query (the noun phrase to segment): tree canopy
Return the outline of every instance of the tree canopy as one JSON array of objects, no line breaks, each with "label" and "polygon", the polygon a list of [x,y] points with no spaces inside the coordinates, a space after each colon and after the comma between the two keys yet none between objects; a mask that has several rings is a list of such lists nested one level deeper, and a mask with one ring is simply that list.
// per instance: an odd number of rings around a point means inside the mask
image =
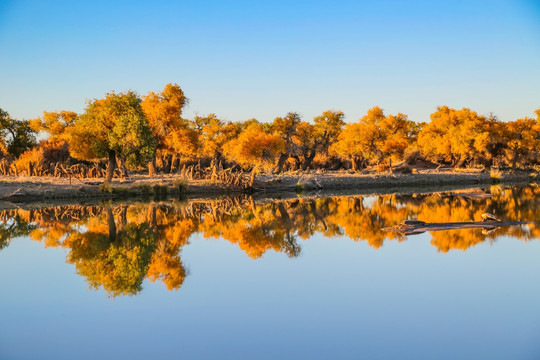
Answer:
[{"label": "tree canopy", "polygon": [[89,102],[84,112],[69,129],[69,137],[70,151],[75,158],[86,160],[92,160],[108,158],[107,181],[111,180],[116,164],[117,156],[127,164],[131,166],[142,165],[152,159],[155,153],[156,141],[152,135],[152,131],[141,107],[141,98],[133,92],[129,91],[124,93],[108,93],[104,99],[96,99]]},{"label": "tree canopy", "polygon": [[5,155],[9,155],[16,158],[29,149],[36,145],[35,131],[30,126],[28,121],[12,119],[6,111],[0,109],[0,151]]},{"label": "tree canopy", "polygon": [[[405,113],[385,114],[382,108],[375,106],[357,121],[345,121],[345,114],[338,110],[327,110],[312,119],[303,119],[300,113],[292,111],[269,122],[260,122],[254,118],[244,121],[230,121],[213,113],[186,118],[182,117],[188,100],[179,84],[168,83],[160,92],[150,91],[141,98],[133,91],[106,93],[104,98],[89,100],[83,113],[79,114],[68,110],[43,112],[42,116],[29,121],[12,119],[7,112],[0,110],[0,151],[3,159],[0,168],[0,174],[68,174],[63,170],[58,172],[58,167],[89,166],[87,162],[94,162],[92,174],[110,181],[119,161],[120,167],[119,176],[125,176],[127,168],[150,173],[183,174],[191,179],[194,173],[188,167],[198,167],[196,178],[212,176],[212,179],[225,179],[215,175],[223,169],[256,169],[276,172],[316,169],[383,171],[397,164],[399,170],[412,171],[412,165],[435,167],[444,164],[456,167],[473,166],[512,166],[532,169],[540,163],[540,109],[535,111],[536,118],[526,117],[510,121],[500,121],[494,114],[482,115],[468,108],[454,109],[445,105],[437,107],[427,122],[410,120]],[[36,133],[48,137],[37,145]],[[213,166],[220,171],[206,171]],[[107,162],[107,172],[101,167]]]}]

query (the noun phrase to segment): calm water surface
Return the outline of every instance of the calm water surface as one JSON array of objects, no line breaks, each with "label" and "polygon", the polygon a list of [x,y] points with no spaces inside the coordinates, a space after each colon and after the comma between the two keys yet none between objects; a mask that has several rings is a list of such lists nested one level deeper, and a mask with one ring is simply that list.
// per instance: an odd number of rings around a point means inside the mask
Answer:
[{"label": "calm water surface", "polygon": [[0,359],[340,359],[540,359],[540,226],[533,224],[497,228],[430,232],[408,237],[380,230],[409,218],[432,222],[480,221],[482,212],[493,213],[504,220],[536,221],[540,219],[540,186],[514,188],[494,187],[485,190],[490,197],[461,193],[326,197],[260,201],[248,197],[207,201],[165,201],[117,203],[88,206],[75,205],[1,211],[0,232]]}]

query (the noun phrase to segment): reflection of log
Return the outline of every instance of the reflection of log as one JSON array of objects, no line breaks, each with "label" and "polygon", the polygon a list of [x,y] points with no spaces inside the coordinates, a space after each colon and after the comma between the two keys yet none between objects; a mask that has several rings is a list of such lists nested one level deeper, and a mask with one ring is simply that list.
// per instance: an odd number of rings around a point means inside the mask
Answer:
[{"label": "reflection of log", "polygon": [[435,223],[427,223],[420,221],[411,221],[407,220],[399,224],[381,229],[382,231],[395,232],[407,235],[412,235],[422,233],[428,231],[438,231],[462,229],[469,229],[480,228],[490,230],[505,226],[511,226],[529,224],[529,222],[515,221],[501,221],[489,220],[483,221],[461,222]]}]

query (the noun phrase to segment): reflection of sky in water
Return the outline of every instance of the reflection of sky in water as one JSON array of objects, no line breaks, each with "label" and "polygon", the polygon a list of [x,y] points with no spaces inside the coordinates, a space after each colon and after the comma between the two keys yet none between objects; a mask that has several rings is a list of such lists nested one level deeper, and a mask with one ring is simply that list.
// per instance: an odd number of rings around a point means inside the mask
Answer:
[{"label": "reflection of sky in water", "polygon": [[371,208],[373,204],[377,199],[377,196],[366,196],[362,198],[362,203],[364,207],[368,207]]},{"label": "reflection of sky in water", "polygon": [[180,291],[170,292],[160,283],[144,282],[144,291],[133,297],[107,298],[103,291],[88,291],[85,282],[65,260],[66,251],[23,239],[16,239],[0,253],[2,324],[0,335],[0,359],[88,359],[147,358],[284,359],[350,358],[473,359],[531,359],[540,356],[540,346],[537,340],[540,327],[540,312],[536,310],[540,299],[538,282],[540,245],[536,240],[528,243],[505,237],[497,238],[495,244],[483,242],[465,251],[442,253],[430,245],[430,234],[421,234],[402,242],[390,241],[378,250],[371,249],[366,242],[354,242],[344,238],[324,238],[318,234],[302,243],[302,255],[292,260],[282,253],[268,252],[259,260],[249,259],[236,245],[224,240],[206,240],[196,234],[182,252],[182,260],[190,272]]}]

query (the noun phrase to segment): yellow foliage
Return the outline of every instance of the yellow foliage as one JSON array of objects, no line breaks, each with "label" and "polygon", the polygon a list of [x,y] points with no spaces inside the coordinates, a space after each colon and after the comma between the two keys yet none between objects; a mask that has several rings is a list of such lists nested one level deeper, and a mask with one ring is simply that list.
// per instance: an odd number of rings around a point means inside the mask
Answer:
[{"label": "yellow foliage", "polygon": [[49,134],[48,140],[52,141],[56,141],[60,140],[67,141],[68,134],[66,133],[67,128],[73,125],[77,119],[78,115],[74,112],[70,111],[62,111],[48,112],[46,110],[40,118],[32,119],[29,123],[31,128],[37,132],[42,131]]},{"label": "yellow foliage", "polygon": [[339,156],[344,159],[352,161],[353,169],[357,168],[355,164],[363,159],[381,161],[386,157],[391,157],[397,160],[402,158],[406,148],[411,146],[416,138],[417,126],[414,122],[408,120],[406,115],[400,113],[396,115],[391,115],[385,116],[381,108],[377,106],[367,111],[367,113],[359,122],[346,125],[340,134],[337,141],[331,148],[331,153]]},{"label": "yellow foliage", "polygon": [[165,137],[164,142],[166,148],[172,153],[176,155],[188,157],[196,156],[200,147],[198,135],[194,130],[187,128],[179,128],[173,130]]},{"label": "yellow foliage", "polygon": [[252,124],[247,127],[238,137],[229,141],[224,148],[224,153],[229,160],[234,161],[246,166],[271,166],[277,156],[284,148],[284,142],[278,134],[270,134],[265,132],[261,125],[257,124]]},{"label": "yellow foliage", "polygon": [[15,161],[15,165],[19,171],[25,171],[29,168],[30,162],[34,165],[44,162],[43,149],[37,147],[30,150],[25,151],[24,153],[20,155],[18,159]]},{"label": "yellow foliage", "polygon": [[482,152],[488,151],[489,141],[492,135],[490,129],[496,130],[489,123],[488,119],[467,108],[460,110],[453,109],[446,106],[442,106],[437,109],[437,111],[431,114],[431,121],[424,126],[418,135],[418,145],[424,154],[429,157],[436,159],[439,157],[449,157],[453,164],[459,160],[471,159],[476,155]]},{"label": "yellow foliage", "polygon": [[166,140],[170,133],[188,125],[181,117],[182,109],[188,101],[179,85],[170,83],[165,86],[164,90],[160,93],[149,92],[143,99],[141,103],[141,107],[146,117],[151,128],[156,141],[158,145],[158,150],[162,149],[168,144]]}]

